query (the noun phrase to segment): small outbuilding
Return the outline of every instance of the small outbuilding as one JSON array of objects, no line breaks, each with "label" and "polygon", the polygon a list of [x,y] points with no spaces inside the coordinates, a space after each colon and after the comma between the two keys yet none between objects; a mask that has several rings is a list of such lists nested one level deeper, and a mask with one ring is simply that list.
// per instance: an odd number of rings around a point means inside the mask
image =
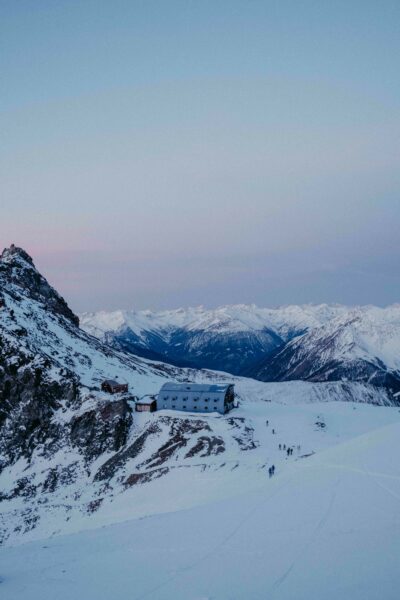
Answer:
[{"label": "small outbuilding", "polygon": [[157,398],[157,406],[158,410],[163,409],[175,410],[189,412],[218,412],[221,414],[225,414],[234,407],[234,384],[210,384],[174,383],[165,383],[162,387]]},{"label": "small outbuilding", "polygon": [[157,410],[157,402],[155,398],[151,396],[150,396],[137,400],[135,404],[135,408],[136,412],[153,412]]},{"label": "small outbuilding", "polygon": [[119,393],[123,393],[128,392],[128,384],[126,383],[120,383],[114,380],[106,380],[102,382],[101,387],[102,391],[112,394]]}]

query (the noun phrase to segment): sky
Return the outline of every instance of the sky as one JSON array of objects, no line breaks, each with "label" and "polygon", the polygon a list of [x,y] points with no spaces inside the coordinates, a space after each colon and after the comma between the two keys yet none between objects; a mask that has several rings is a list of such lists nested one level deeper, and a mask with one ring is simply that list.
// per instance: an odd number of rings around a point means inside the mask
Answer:
[{"label": "sky", "polygon": [[76,311],[125,308],[173,308],[181,306],[255,303],[261,306],[310,302],[384,305],[400,301],[400,1],[319,0],[195,0],[95,0],[0,0],[0,245],[19,244],[33,256],[36,265]]}]

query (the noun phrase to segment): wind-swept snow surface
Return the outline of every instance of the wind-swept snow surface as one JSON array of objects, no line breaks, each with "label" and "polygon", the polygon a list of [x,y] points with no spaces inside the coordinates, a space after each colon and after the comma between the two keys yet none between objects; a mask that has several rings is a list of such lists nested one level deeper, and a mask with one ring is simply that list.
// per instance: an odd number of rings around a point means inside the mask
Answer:
[{"label": "wind-swept snow surface", "polygon": [[[2,583],[0,588],[5,598],[16,600],[70,600],[77,597],[86,600],[207,600],[295,600],[397,600],[400,581],[400,470],[397,457],[400,451],[400,420],[355,437],[311,457],[297,457],[271,479],[264,478],[258,487],[246,492],[246,485],[234,496],[185,510],[152,516],[96,530],[0,550]],[[337,426],[348,427],[350,421],[343,410],[353,409],[350,405],[331,404],[328,413]],[[357,406],[357,411],[368,411],[359,421],[373,420],[373,412],[395,416],[394,409]]]}]

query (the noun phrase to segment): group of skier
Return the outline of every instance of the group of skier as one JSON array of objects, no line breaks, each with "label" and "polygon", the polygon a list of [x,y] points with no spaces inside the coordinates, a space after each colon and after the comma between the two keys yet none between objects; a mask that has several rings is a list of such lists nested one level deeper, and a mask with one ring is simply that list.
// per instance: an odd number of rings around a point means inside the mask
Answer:
[{"label": "group of skier", "polygon": [[[279,450],[283,450],[286,451],[287,455],[288,456],[289,456],[293,455],[294,447],[288,446],[285,445],[287,444],[279,444]],[[297,446],[297,451],[300,451],[300,445]]]},{"label": "group of skier", "polygon": [[[280,442],[279,446],[279,450],[283,450],[286,451],[287,456],[292,456],[295,448],[295,446],[288,446],[285,444],[281,444]],[[273,464],[268,470],[269,476],[270,478],[274,475],[275,471],[275,467]],[[266,425],[268,428],[269,424],[269,420],[266,420]],[[300,449],[300,445],[297,445],[297,450],[299,453]],[[270,431],[274,434],[275,434],[275,428]]]}]

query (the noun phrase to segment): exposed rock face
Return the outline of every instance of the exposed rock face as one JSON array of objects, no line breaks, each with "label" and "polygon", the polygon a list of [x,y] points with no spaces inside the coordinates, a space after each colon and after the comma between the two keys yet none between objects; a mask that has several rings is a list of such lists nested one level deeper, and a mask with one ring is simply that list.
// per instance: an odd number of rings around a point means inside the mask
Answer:
[{"label": "exposed rock face", "polygon": [[[77,328],[79,321],[63,299],[47,282],[36,269],[31,257],[22,249],[12,246],[4,250],[0,258],[0,477],[6,473],[13,474],[2,479],[0,498],[3,508],[17,498],[28,503],[22,510],[14,531],[28,531],[38,525],[40,510],[33,505],[49,502],[50,497],[86,479],[88,465],[104,453],[118,451],[126,442],[132,422],[132,411],[126,398],[105,399],[103,394],[90,393],[75,371],[77,364],[87,369],[91,368],[92,358],[82,353],[82,344],[103,362],[108,356],[111,365],[113,358],[109,350],[87,336]],[[6,519],[3,534],[6,538],[10,532]]]},{"label": "exposed rock face", "polygon": [[66,302],[58,293],[55,289],[50,286],[46,280],[36,269],[32,259],[26,251],[13,245],[9,248],[4,249],[0,258],[0,268],[1,278],[4,282],[18,286],[23,290],[28,290],[31,297],[43,303],[50,312],[60,315],[64,317],[75,325],[79,326],[79,319],[68,306]]},{"label": "exposed rock face", "polygon": [[40,451],[40,455],[49,457],[61,447],[65,441],[65,430],[55,417],[62,408],[77,405],[80,397],[78,379],[73,372],[58,365],[45,353],[37,353],[30,343],[28,327],[21,324],[14,307],[38,301],[44,312],[62,318],[76,327],[78,320],[61,297],[36,270],[31,257],[22,248],[12,247],[3,251],[0,260],[0,288],[1,292],[0,321],[0,470],[22,458],[30,463],[33,453]]},{"label": "exposed rock face", "polygon": [[0,462],[0,468],[12,463],[22,457],[29,461],[34,451],[40,446],[43,454],[48,455],[61,445],[64,434],[62,428],[54,420],[55,413],[64,405],[74,405],[79,397],[78,384],[76,377],[71,373],[60,374],[56,379],[50,374],[50,361],[33,355],[16,347],[12,344],[8,344],[4,336],[0,334],[0,450],[3,458]]},{"label": "exposed rock face", "polygon": [[143,451],[148,440],[162,432],[158,422],[152,422],[143,432],[142,431],[128,447],[122,450],[104,463],[97,472],[94,477],[94,481],[104,481],[112,479],[116,474],[116,473],[124,468],[128,461],[137,459]]},{"label": "exposed rock face", "polygon": [[203,420],[199,419],[189,419],[169,417],[159,417],[159,424],[167,426],[169,430],[168,440],[160,447],[147,459],[138,465],[139,468],[146,467],[154,468],[163,464],[171,458],[175,454],[188,446],[196,434],[203,432],[211,432],[211,428],[209,424]]},{"label": "exposed rock face", "polygon": [[105,452],[117,452],[127,441],[130,427],[132,423],[132,410],[125,399],[121,399],[116,401],[102,401],[96,407],[77,416],[73,417],[70,423],[70,437],[72,445],[78,448],[84,453],[87,460],[90,461],[96,458]]}]

